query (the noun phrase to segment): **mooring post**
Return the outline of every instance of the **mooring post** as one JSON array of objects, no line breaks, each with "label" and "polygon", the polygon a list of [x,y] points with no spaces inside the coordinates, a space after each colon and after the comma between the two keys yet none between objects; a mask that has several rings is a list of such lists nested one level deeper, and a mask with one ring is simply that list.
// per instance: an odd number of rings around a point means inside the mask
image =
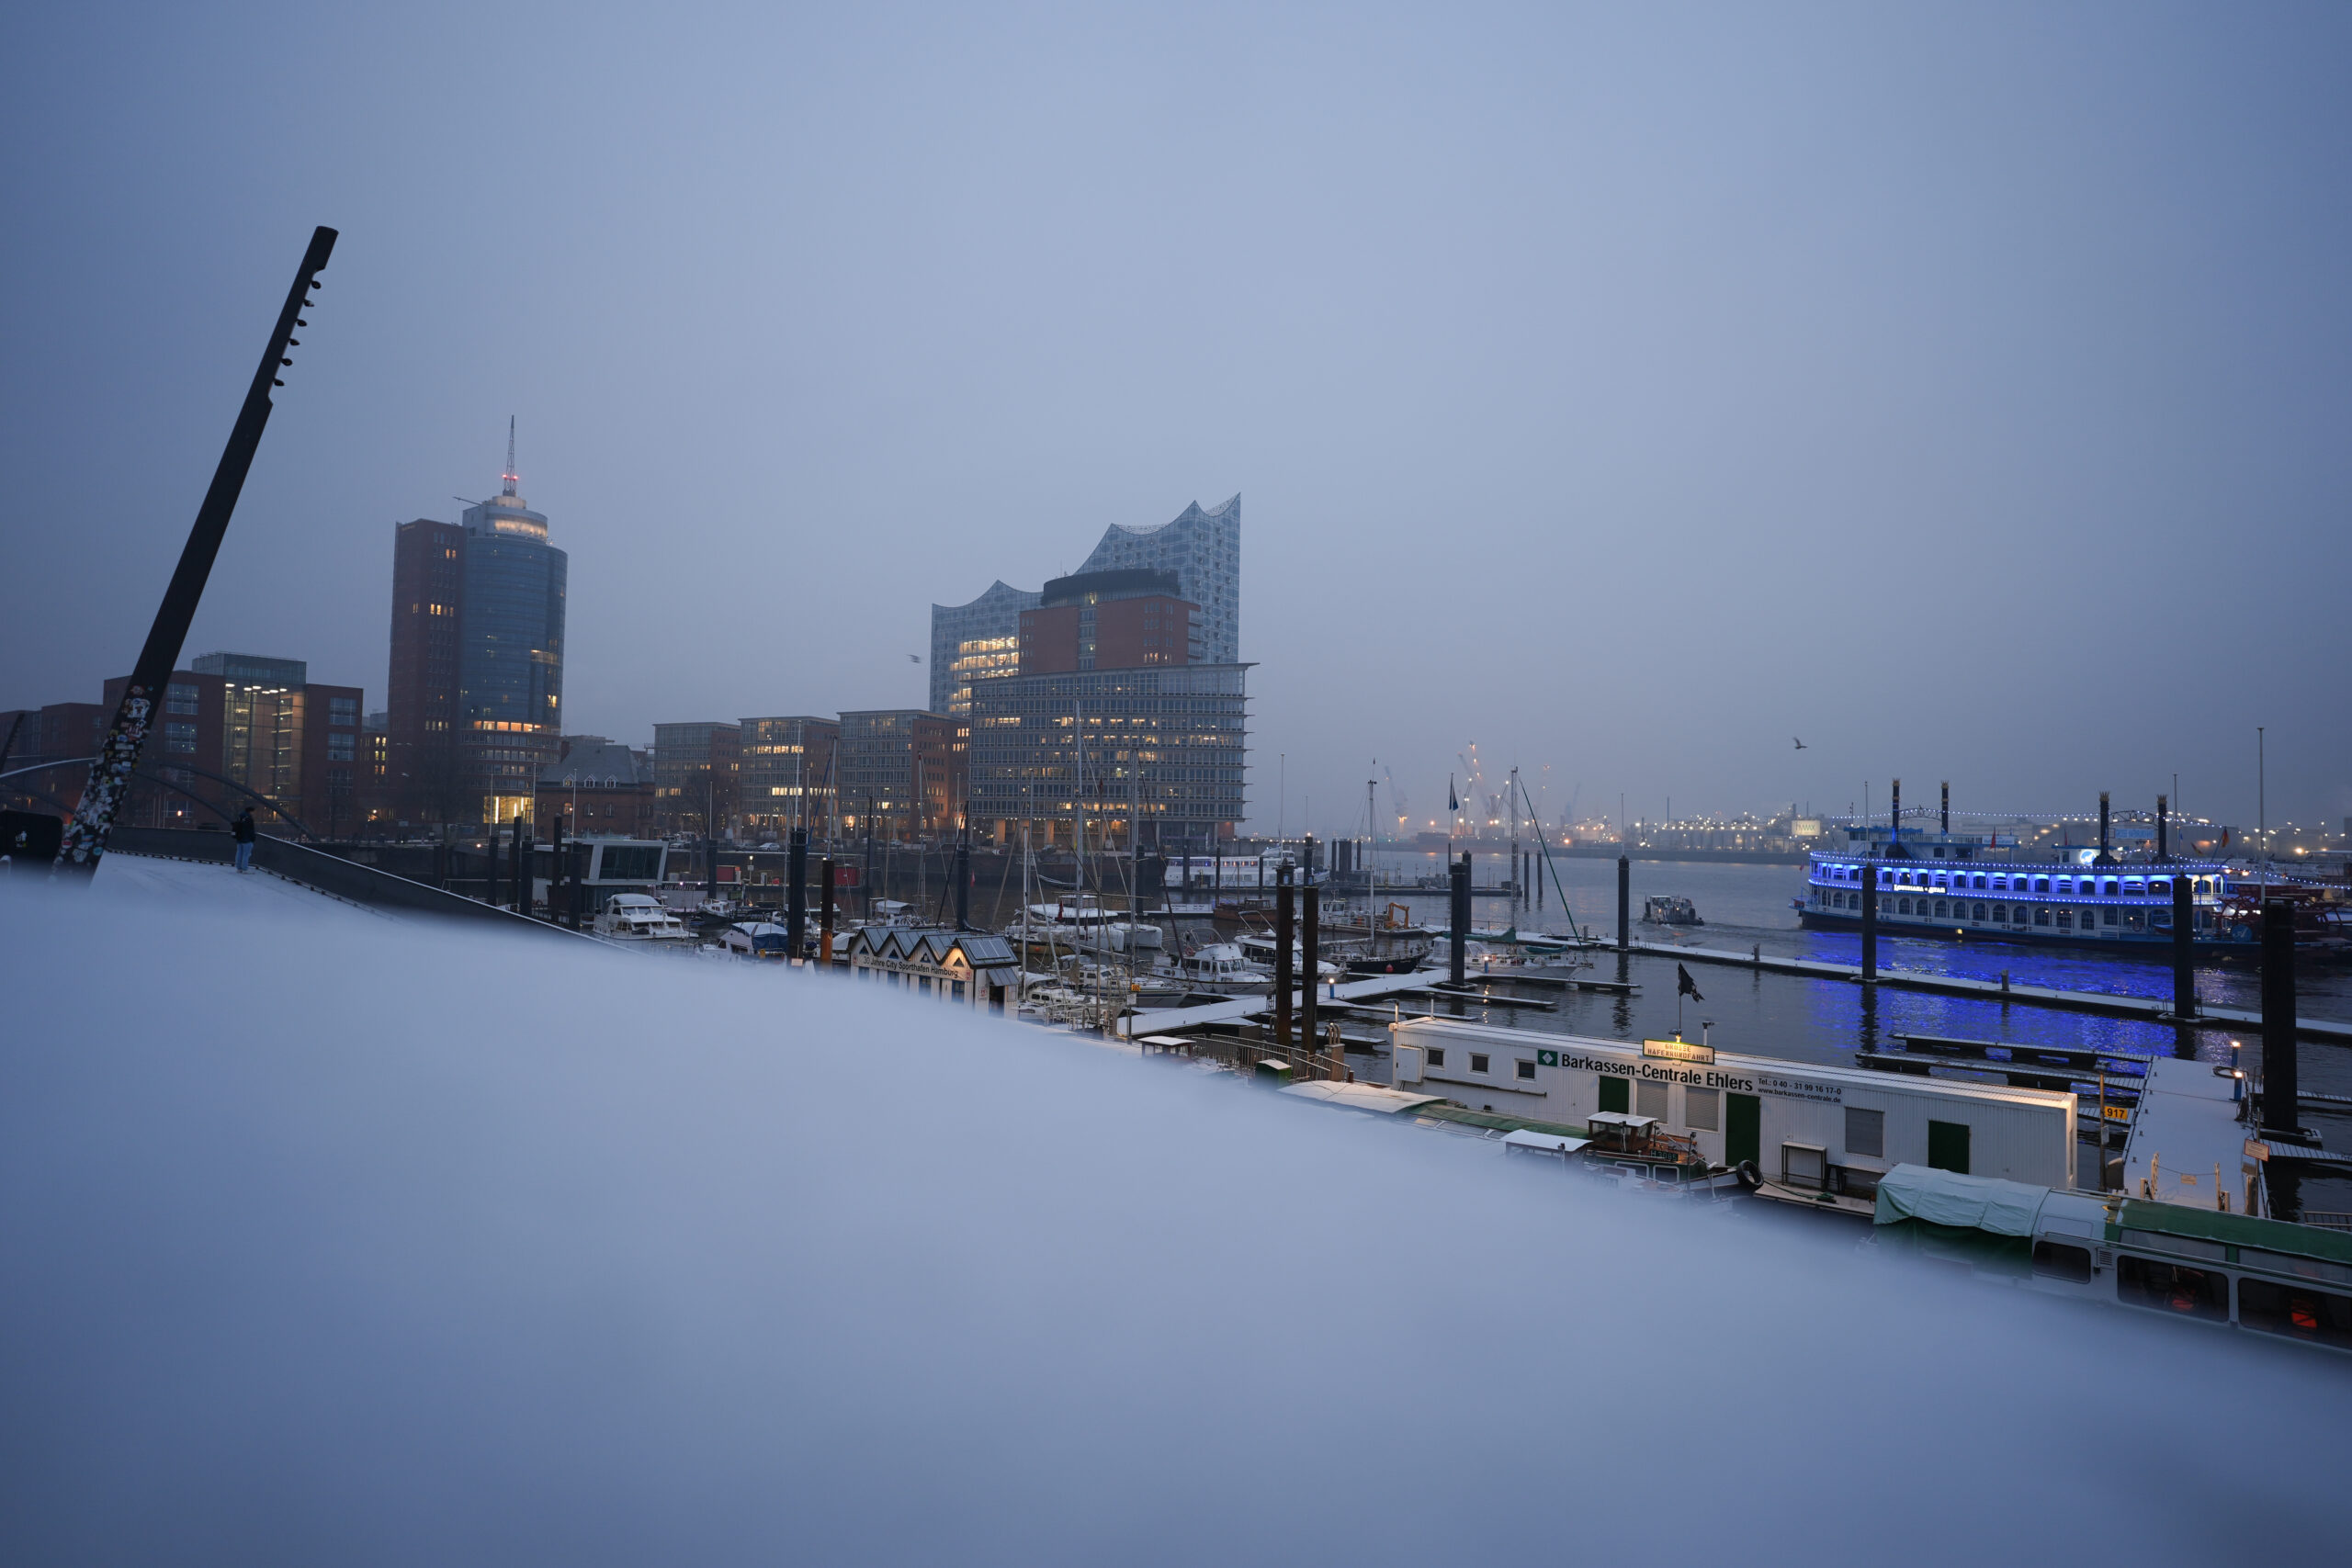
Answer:
[{"label": "mooring post", "polygon": [[485,864],[483,901],[493,908],[499,904],[499,835],[493,809],[492,821],[484,833],[486,861]]},{"label": "mooring post", "polygon": [[[974,930],[969,923],[970,852],[967,828],[964,836],[959,841],[955,860],[956,892],[955,904],[956,929],[961,933]],[[1136,919],[1132,907],[1130,912],[1131,928]]]},{"label": "mooring post", "polygon": [[829,974],[833,960],[835,894],[834,861],[830,855],[820,860],[820,967]]},{"label": "mooring post", "polygon": [[1319,890],[1312,882],[1311,878],[1300,891],[1301,917],[1301,958],[1305,971],[1301,1016],[1301,1043],[1311,1050],[1317,1042],[1319,968],[1317,954],[1319,936]]},{"label": "mooring post", "polygon": [[2301,1142],[2297,1046],[2297,1006],[2295,975],[2294,907],[2287,898],[2265,898],[2262,908],[2260,996],[2263,1031],[2261,1121],[2264,1130]]},{"label": "mooring post", "polygon": [[1628,857],[1622,852],[1617,863],[1617,947],[1621,953],[1628,952],[1630,942],[1630,869]]},{"label": "mooring post", "polygon": [[2172,877],[2172,945],[2175,1016],[2182,1018],[2193,1017],[2197,1011],[2193,970],[2193,906],[2190,882],[2185,868],[2176,868]]},{"label": "mooring post", "polygon": [[512,848],[514,908],[518,914],[528,916],[531,907],[530,896],[532,881],[525,835],[525,821],[519,807],[513,822],[513,841]]},{"label": "mooring post", "polygon": [[1470,919],[1471,856],[1465,851],[1450,870],[1451,875],[1449,928],[1449,974],[1451,984],[1462,986],[1466,978],[1466,935]]},{"label": "mooring post", "polygon": [[1874,863],[1866,861],[1863,867],[1861,933],[1862,977],[1865,982],[1875,981],[1877,964],[1877,919],[1878,912],[1877,874]]},{"label": "mooring post", "polygon": [[808,841],[806,827],[796,827],[789,831],[788,841],[786,907],[787,955],[790,963],[797,964],[804,961],[804,940],[807,907],[806,883]]},{"label": "mooring post", "polygon": [[559,890],[566,887],[565,827],[563,818],[559,814],[552,822],[550,868],[548,907],[548,919],[551,924],[561,924]]},{"label": "mooring post", "polygon": [[1295,936],[1292,868],[1286,863],[1276,868],[1276,901],[1274,1023],[1276,1045],[1287,1047],[1291,1044],[1294,975],[1293,944]]}]

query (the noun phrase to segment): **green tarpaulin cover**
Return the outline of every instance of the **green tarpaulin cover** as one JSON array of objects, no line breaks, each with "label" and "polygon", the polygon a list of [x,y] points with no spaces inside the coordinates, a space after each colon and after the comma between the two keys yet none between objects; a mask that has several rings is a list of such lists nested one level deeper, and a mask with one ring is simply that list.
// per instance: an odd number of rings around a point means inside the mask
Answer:
[{"label": "green tarpaulin cover", "polygon": [[1930,1168],[1902,1164],[1882,1177],[1877,1189],[1874,1224],[1886,1225],[1906,1218],[2015,1236],[2031,1236],[2036,1217],[2051,1189],[1996,1179],[1973,1177]]}]

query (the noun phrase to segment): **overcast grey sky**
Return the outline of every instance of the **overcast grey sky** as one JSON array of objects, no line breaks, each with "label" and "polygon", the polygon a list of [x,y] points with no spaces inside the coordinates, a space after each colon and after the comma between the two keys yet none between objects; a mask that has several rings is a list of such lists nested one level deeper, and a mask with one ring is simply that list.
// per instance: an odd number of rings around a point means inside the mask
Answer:
[{"label": "overcast grey sky", "polygon": [[570,725],[643,742],[653,721],[921,703],[928,606],[1072,568],[1103,530],[1244,494],[1243,652],[1256,671],[1255,818],[1273,827],[1277,753],[1287,754],[1287,826],[1346,829],[1376,756],[1427,811],[1464,742],[1636,811],[1847,802],[1892,773],[2002,810],[2146,802],[2177,773],[2188,808],[2252,818],[2255,725],[2269,726],[2272,819],[2352,813],[2340,604],[2347,580],[2347,42],[2343,7],[2099,6],[617,8],[30,6],[1,21],[0,454],[6,463],[0,705],[85,698],[130,664],[311,224],[344,236],[189,646],[306,658],[317,678],[384,689],[392,524],[492,490],[516,414],[524,491],[571,553]]}]

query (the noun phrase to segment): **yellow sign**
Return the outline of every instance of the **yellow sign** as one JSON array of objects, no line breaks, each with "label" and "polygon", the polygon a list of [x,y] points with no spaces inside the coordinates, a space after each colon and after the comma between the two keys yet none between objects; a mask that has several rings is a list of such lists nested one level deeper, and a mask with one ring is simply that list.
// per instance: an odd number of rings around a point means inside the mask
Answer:
[{"label": "yellow sign", "polygon": [[2105,1105],[2100,1108],[2102,1116],[2105,1120],[2114,1122],[2129,1122],[2132,1114],[2127,1108],[2116,1105]]},{"label": "yellow sign", "polygon": [[1713,1066],[1716,1057],[1711,1046],[1688,1043],[1679,1040],[1645,1040],[1642,1045],[1645,1057]]}]

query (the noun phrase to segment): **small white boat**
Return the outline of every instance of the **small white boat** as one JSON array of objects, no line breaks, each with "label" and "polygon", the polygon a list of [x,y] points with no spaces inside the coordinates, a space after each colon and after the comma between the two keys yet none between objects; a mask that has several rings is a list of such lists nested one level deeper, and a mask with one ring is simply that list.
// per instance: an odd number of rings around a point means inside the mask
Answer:
[{"label": "small white boat", "polygon": [[684,947],[693,945],[694,936],[681,919],[653,897],[643,894],[619,894],[613,897],[594,921],[593,931],[596,935],[612,941]]},{"label": "small white boat", "polygon": [[[1266,970],[1271,977],[1280,951],[1273,938],[1245,933],[1235,943],[1244,957]],[[1346,973],[1341,965],[1327,959],[1317,960],[1317,978],[1334,980],[1346,978]],[[1292,946],[1293,973],[1304,977],[1306,970],[1303,943],[1295,938]]]},{"label": "small white boat", "polygon": [[1236,944],[1216,942],[1180,957],[1176,970],[1189,985],[1202,991],[1227,994],[1270,994],[1274,980],[1271,972],[1249,960]]},{"label": "small white boat", "polygon": [[784,926],[763,921],[741,921],[730,925],[721,938],[721,946],[729,953],[741,958],[784,960],[789,957],[789,932]]}]

